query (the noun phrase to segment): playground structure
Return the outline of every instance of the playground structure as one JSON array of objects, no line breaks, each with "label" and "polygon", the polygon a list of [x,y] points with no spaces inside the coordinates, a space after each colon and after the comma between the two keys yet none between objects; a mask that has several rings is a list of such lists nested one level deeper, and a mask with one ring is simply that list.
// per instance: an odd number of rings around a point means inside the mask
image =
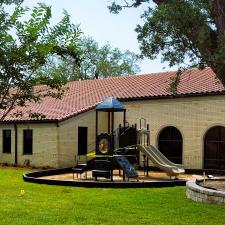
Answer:
[{"label": "playground structure", "polygon": [[[73,180],[79,181],[82,180],[81,176],[84,172],[86,180],[91,179],[92,182],[103,182],[98,178],[103,178],[107,179],[107,182],[117,182],[113,180],[115,176],[114,171],[118,171],[117,177],[122,177],[122,182],[129,182],[131,178],[133,182],[140,183],[137,168],[143,167],[144,171],[144,176],[148,177],[149,173],[149,159],[153,164],[154,166],[165,172],[170,179],[179,175],[185,173],[184,167],[182,165],[178,165],[171,162],[157,149],[153,146],[150,145],[150,131],[149,126],[144,118],[139,119],[139,129],[137,124],[129,125],[126,121],[126,110],[123,104],[113,97],[109,97],[101,103],[96,106],[96,138],[95,151],[87,154],[87,163],[79,163],[71,169],[73,176]],[[99,117],[99,112],[103,112],[108,114],[107,133],[99,133],[98,126],[100,118]],[[123,120],[119,127],[115,128],[114,121],[115,117],[114,113],[123,113]],[[29,180],[29,178],[25,176],[24,180]],[[53,170],[50,175],[55,173]],[[45,175],[49,175],[48,173],[44,173]],[[34,182],[41,182],[37,180]]]},{"label": "playground structure", "polygon": [[[140,118],[140,126],[137,130],[137,124],[130,126],[126,124],[126,110],[122,103],[121,103],[116,99],[111,97],[96,106],[96,149],[95,154],[92,154],[93,159],[89,160],[86,164],[79,164],[73,168],[73,173],[78,175],[83,173],[88,170],[92,170],[92,176],[97,181],[98,177],[102,177],[113,180],[113,171],[118,168],[120,175],[123,171],[123,180],[133,178],[139,179],[134,165],[140,165],[140,153],[143,154],[143,164],[147,177],[148,175],[149,160],[158,168],[166,173],[169,177],[176,176],[185,172],[183,165],[178,165],[171,162],[158,150],[154,147],[150,145],[150,133],[149,126],[144,118]],[[108,132],[104,133],[98,134],[98,125],[99,121],[98,112],[103,112],[108,113]],[[123,127],[120,123],[120,127],[115,129],[114,122],[114,113],[119,113],[123,112]]]}]

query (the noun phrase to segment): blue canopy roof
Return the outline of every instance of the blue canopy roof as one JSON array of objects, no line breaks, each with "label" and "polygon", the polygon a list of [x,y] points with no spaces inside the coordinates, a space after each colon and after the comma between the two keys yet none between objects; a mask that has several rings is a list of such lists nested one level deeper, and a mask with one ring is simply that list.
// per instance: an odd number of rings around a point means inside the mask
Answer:
[{"label": "blue canopy roof", "polygon": [[116,99],[117,98],[111,97],[106,98],[102,103],[101,103],[97,105],[96,110],[99,111],[111,112],[124,111],[126,110],[123,104]]}]

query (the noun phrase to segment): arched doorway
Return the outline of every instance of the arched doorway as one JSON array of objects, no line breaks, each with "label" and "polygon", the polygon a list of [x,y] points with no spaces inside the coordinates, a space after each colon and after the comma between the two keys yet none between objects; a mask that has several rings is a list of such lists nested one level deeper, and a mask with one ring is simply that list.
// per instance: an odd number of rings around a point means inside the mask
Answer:
[{"label": "arched doorway", "polygon": [[224,170],[225,168],[225,127],[221,126],[217,126],[208,130],[205,136],[204,145],[204,168],[207,169],[213,169]]},{"label": "arched doorway", "polygon": [[160,132],[158,140],[158,146],[159,150],[172,162],[175,163],[182,164],[182,136],[179,130],[176,128],[172,126],[168,126],[170,127],[166,127]]}]

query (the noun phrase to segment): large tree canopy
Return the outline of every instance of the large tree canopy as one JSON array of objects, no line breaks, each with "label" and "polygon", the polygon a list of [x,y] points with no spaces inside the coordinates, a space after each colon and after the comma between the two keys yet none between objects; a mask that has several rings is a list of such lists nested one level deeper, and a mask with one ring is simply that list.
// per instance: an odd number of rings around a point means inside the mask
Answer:
[{"label": "large tree canopy", "polygon": [[109,43],[101,46],[94,40],[90,37],[83,37],[80,41],[80,64],[74,64],[70,56],[67,57],[61,60],[56,57],[50,57],[48,63],[47,63],[37,71],[37,75],[40,77],[40,84],[45,77],[57,77],[65,82],[68,81],[78,80],[106,78],[106,77],[128,75],[134,74],[140,71],[138,64],[140,60],[138,55],[128,50],[122,51],[117,48],[113,48]]},{"label": "large tree canopy", "polygon": [[142,16],[143,20],[143,25],[138,25],[136,30],[140,44],[142,55],[154,59],[161,52],[163,61],[169,61],[171,67],[176,64],[182,65],[187,62],[189,62],[191,66],[198,66],[202,67],[206,66],[210,66],[225,87],[225,4],[224,0],[157,0],[124,0],[123,6],[116,1],[114,1],[109,8],[111,12],[117,13],[124,8],[137,7],[145,2],[149,5]]},{"label": "large tree canopy", "polygon": [[57,55],[61,57],[69,56],[73,59],[75,64],[79,64],[79,40],[80,30],[70,22],[70,16],[64,11],[64,16],[60,22],[54,26],[50,26],[51,12],[51,8],[43,4],[39,4],[32,9],[22,6],[23,0],[0,0],[0,85],[0,120],[4,119],[7,114],[16,106],[24,106],[28,103],[33,101],[38,102],[44,97],[49,96],[56,97],[60,97],[62,93],[62,81],[53,77],[46,78],[43,82],[47,86],[40,88],[35,88],[33,87],[36,81],[35,71],[45,64],[50,55]]}]

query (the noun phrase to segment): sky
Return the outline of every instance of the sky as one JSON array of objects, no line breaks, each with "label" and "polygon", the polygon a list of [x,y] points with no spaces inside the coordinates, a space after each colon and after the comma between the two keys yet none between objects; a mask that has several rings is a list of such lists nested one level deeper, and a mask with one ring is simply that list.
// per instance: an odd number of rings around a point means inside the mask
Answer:
[{"label": "sky", "polygon": [[[52,5],[52,25],[58,22],[62,16],[63,8],[67,11],[71,17],[71,21],[75,24],[79,24],[81,29],[85,36],[90,36],[101,45],[105,45],[108,41],[112,47],[117,47],[122,50],[128,50],[132,51],[136,53],[140,53],[139,46],[137,39],[137,35],[134,30],[137,24],[143,23],[140,17],[147,5],[143,5],[137,8],[132,8],[123,10],[120,14],[115,15],[110,13],[107,7],[111,1],[109,0],[41,0],[37,1],[33,0],[25,0],[24,5],[31,7],[35,6],[39,2],[43,2],[48,5]],[[154,61],[147,59],[143,60],[140,65],[141,70],[140,73],[147,73],[174,70],[174,68],[169,68],[167,63],[161,63],[160,56]]]}]

